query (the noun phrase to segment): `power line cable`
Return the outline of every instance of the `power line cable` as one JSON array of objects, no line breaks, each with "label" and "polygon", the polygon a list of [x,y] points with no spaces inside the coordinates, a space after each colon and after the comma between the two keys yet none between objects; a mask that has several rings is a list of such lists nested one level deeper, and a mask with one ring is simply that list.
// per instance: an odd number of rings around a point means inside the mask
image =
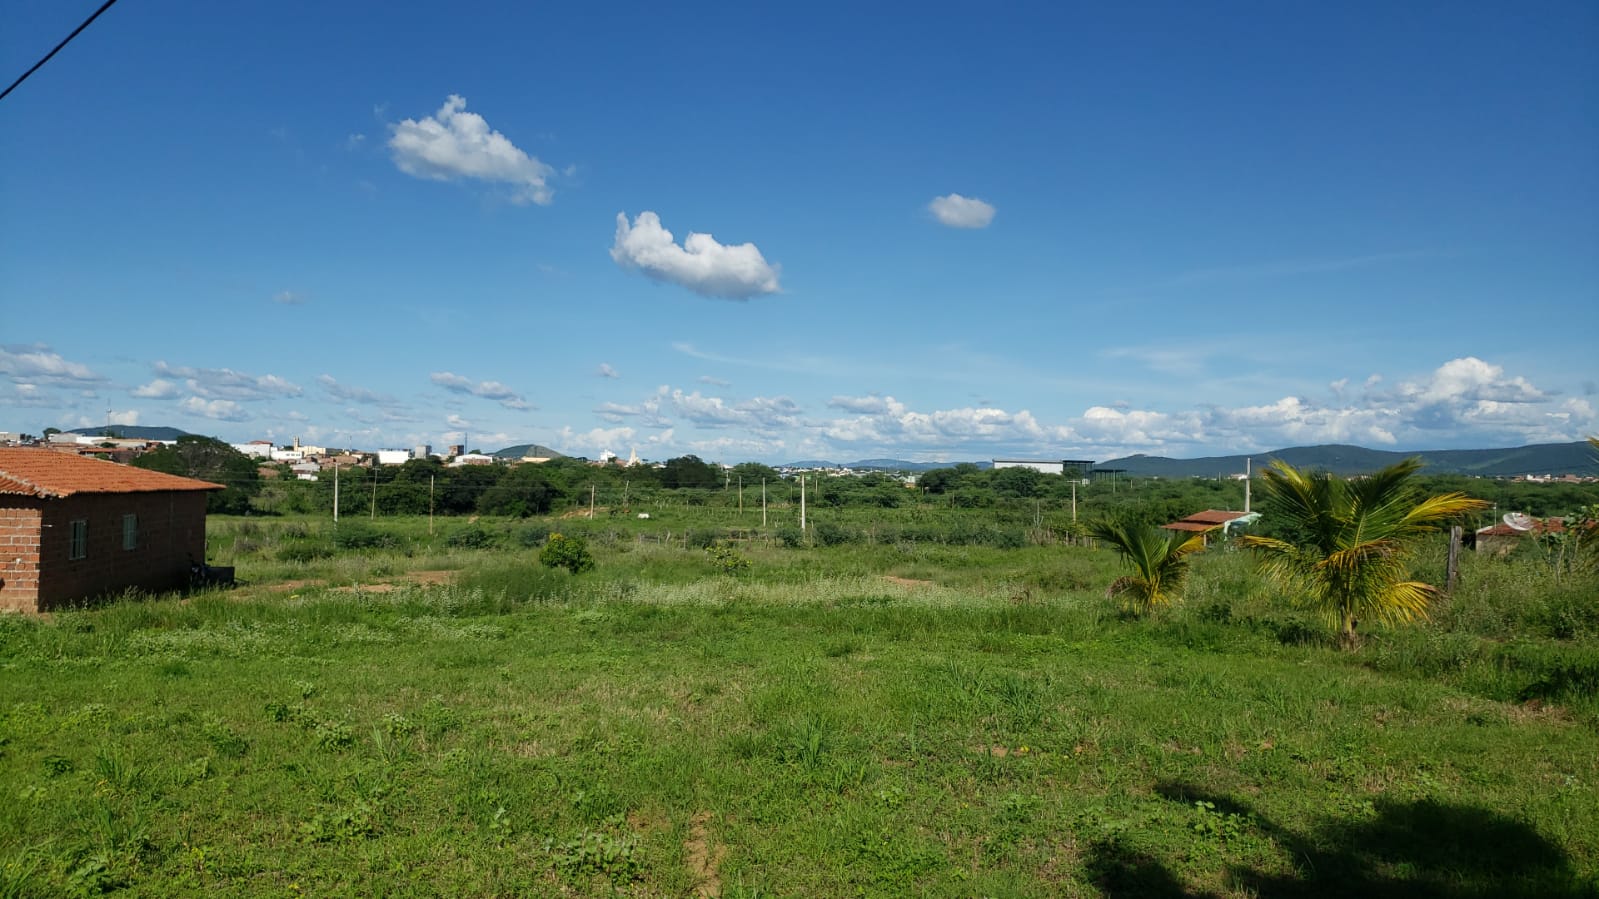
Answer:
[{"label": "power line cable", "polygon": [[99,8],[43,57],[19,77],[0,94],[0,100],[4,100],[13,90],[40,68],[91,24],[97,18],[114,4],[118,0],[107,0]]}]

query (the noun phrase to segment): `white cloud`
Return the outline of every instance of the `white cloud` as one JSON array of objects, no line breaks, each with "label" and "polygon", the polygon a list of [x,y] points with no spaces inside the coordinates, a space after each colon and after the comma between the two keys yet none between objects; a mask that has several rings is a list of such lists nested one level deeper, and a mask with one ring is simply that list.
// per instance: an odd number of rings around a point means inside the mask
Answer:
[{"label": "white cloud", "polygon": [[105,378],[95,373],[85,365],[67,360],[44,346],[12,346],[0,347],[0,374],[6,374],[14,383],[42,381],[54,384],[92,384],[102,382]]},{"label": "white cloud", "polygon": [[505,408],[516,410],[529,410],[533,408],[524,398],[511,388],[504,384],[496,381],[485,381],[475,382],[467,378],[451,372],[434,372],[429,376],[432,382],[450,391],[496,401]]},{"label": "white cloud", "polygon": [[1448,362],[1436,369],[1429,378],[1418,382],[1402,384],[1398,389],[1399,395],[1426,403],[1467,401],[1468,402],[1491,401],[1511,403],[1535,402],[1545,399],[1546,395],[1521,377],[1506,377],[1503,368],[1473,357],[1463,357]]},{"label": "white cloud", "polygon": [[996,213],[994,206],[979,199],[965,197],[959,194],[953,193],[938,197],[929,203],[928,208],[941,224],[949,227],[971,229],[985,228],[991,223]]},{"label": "white cloud", "polygon": [[[16,383],[10,386],[9,394],[0,393],[0,406],[13,406],[18,407],[41,408],[57,406],[59,402],[55,396],[41,389],[38,385],[30,383]],[[0,385],[0,389],[4,389],[4,385]]]},{"label": "white cloud", "polygon": [[849,412],[865,414],[886,412],[890,401],[881,396],[873,394],[861,397],[835,396],[828,402],[828,406]]},{"label": "white cloud", "polygon": [[192,395],[179,404],[181,409],[192,414],[209,419],[235,422],[247,420],[249,417],[241,404],[230,400],[218,399],[208,401]]},{"label": "white cloud", "polygon": [[754,244],[722,245],[709,234],[690,232],[682,246],[675,245],[672,233],[663,227],[656,212],[645,211],[638,214],[630,227],[625,213],[618,213],[615,238],[610,254],[615,262],[625,269],[634,269],[654,280],[676,284],[706,297],[741,300],[779,292],[779,269],[769,264]]},{"label": "white cloud", "polygon": [[354,385],[342,384],[330,375],[323,373],[315,379],[328,395],[342,402],[386,407],[395,405],[399,402],[393,397]]},{"label": "white cloud", "polygon": [[674,432],[670,429],[641,437],[632,427],[595,428],[580,432],[567,425],[559,430],[554,441],[555,448],[575,454],[597,454],[608,449],[624,456],[635,447],[645,449],[675,446]]},{"label": "white cloud", "polygon": [[306,300],[305,296],[297,292],[285,290],[279,292],[272,297],[272,302],[283,305],[303,305]]},{"label": "white cloud", "polygon": [[259,401],[287,397],[299,397],[303,392],[299,386],[281,377],[271,374],[256,376],[228,369],[206,369],[170,365],[161,360],[152,367],[158,376],[181,378],[192,393],[205,399],[223,399],[237,401]]},{"label": "white cloud", "polygon": [[446,423],[450,428],[457,429],[468,429],[472,427],[472,422],[456,414],[449,414],[446,419]]},{"label": "white cloud", "polygon": [[126,410],[120,411],[114,410],[109,415],[110,423],[113,425],[130,427],[138,425],[140,420],[140,412],[137,410]]},{"label": "white cloud", "polygon": [[697,379],[698,383],[725,388],[731,386],[731,382],[723,379],[708,375],[702,375]]},{"label": "white cloud", "polygon": [[679,389],[670,392],[670,404],[675,412],[700,427],[715,428],[740,426],[766,432],[795,427],[799,424],[799,406],[787,397],[755,397],[744,401],[729,402],[719,397],[702,396],[698,391],[688,394]]},{"label": "white cloud", "polygon": [[597,370],[597,375],[604,378],[611,379],[619,378],[620,376],[616,369],[608,363],[601,363]]},{"label": "white cloud", "polygon": [[153,399],[172,399],[179,395],[180,391],[178,384],[172,381],[160,378],[156,378],[150,382],[134,389],[129,393],[136,398]]},{"label": "white cloud", "polygon": [[966,407],[918,413],[891,396],[833,397],[828,406],[858,413],[852,417],[830,420],[820,426],[823,435],[834,441],[865,444],[878,449],[944,447],[964,444],[981,444],[987,446],[1014,446],[1037,443],[1046,436],[1046,430],[1028,410],[1010,413],[1002,409]]},{"label": "white cloud", "polygon": [[435,115],[420,120],[406,119],[392,126],[388,144],[395,163],[400,170],[415,177],[445,181],[465,178],[511,185],[513,202],[547,205],[554,195],[548,184],[553,168],[519,149],[500,132],[492,130],[482,116],[465,111],[466,99],[452,93]]}]

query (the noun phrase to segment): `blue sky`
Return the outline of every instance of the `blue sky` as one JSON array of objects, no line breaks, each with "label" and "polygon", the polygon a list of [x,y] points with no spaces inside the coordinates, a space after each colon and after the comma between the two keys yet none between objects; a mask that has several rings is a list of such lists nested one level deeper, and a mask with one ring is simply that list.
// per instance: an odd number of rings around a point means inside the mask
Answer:
[{"label": "blue sky", "polygon": [[[1336,441],[1401,450],[1573,441],[1599,428],[1599,7],[1589,2],[1406,4],[784,4],[214,3],[120,2],[0,105],[0,431],[118,423],[176,426],[233,440],[265,438],[365,448],[539,442],[576,455],[701,456],[711,460],[1107,458],[1133,452],[1188,457]],[[9,82],[95,8],[93,0],[13,0],[0,15],[0,74]]]}]

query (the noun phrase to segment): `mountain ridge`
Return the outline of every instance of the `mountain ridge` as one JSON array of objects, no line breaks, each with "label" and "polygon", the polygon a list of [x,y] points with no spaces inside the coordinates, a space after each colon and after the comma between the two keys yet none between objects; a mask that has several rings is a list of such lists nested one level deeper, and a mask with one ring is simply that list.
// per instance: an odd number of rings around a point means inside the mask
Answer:
[{"label": "mountain ridge", "polygon": [[[1372,449],[1350,444],[1329,444],[1289,447],[1266,451],[1184,459],[1137,454],[1095,462],[1095,471],[1115,470],[1140,477],[1224,477],[1243,474],[1247,459],[1258,469],[1276,458],[1297,468],[1324,470],[1341,475],[1368,473],[1414,456],[1423,459],[1425,474],[1456,474],[1489,477],[1528,475],[1599,474],[1599,461],[1594,460],[1592,448],[1584,441],[1482,449],[1398,451]],[[822,460],[796,461],[778,467],[921,471],[952,467],[960,462],[919,463],[885,458],[843,464]],[[989,459],[974,462],[985,469],[992,465]]]}]

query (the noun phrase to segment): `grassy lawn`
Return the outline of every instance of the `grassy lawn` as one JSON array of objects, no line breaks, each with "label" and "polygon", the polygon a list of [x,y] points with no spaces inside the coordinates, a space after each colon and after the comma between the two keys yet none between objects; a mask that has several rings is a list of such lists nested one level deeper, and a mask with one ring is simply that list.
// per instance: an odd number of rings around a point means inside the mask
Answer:
[{"label": "grassy lawn", "polygon": [[1550,590],[1537,615],[1577,615],[1575,634],[1500,606],[1524,598],[1489,568],[1467,570],[1478,587],[1424,627],[1377,635],[1356,653],[1334,650],[1311,620],[1280,609],[1237,555],[1202,555],[1184,608],[1149,621],[1122,619],[1101,596],[1115,569],[1109,554],[1081,548],[850,546],[825,549],[744,548],[750,569],[729,575],[703,550],[624,539],[596,547],[599,570],[575,577],[539,568],[535,548],[429,545],[297,559],[255,532],[231,560],[252,583],[232,593],[118,602],[45,620],[0,619],[0,895],[535,896],[1592,895],[1599,871],[1599,721],[1592,695],[1592,585]]}]

